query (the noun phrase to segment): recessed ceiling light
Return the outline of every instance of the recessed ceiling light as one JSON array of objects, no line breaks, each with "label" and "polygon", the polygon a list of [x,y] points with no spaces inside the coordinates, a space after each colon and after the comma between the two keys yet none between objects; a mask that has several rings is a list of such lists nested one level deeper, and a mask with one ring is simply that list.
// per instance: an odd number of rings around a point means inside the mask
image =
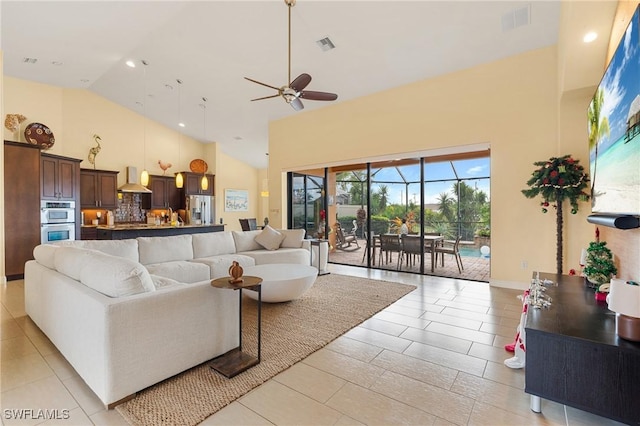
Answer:
[{"label": "recessed ceiling light", "polygon": [[583,41],[586,43],[590,43],[597,39],[597,35],[598,36],[596,32],[591,31],[591,32],[586,33],[583,38]]},{"label": "recessed ceiling light", "polygon": [[131,68],[135,68],[136,66],[134,61],[130,60],[128,60],[127,62],[126,60],[126,65]]},{"label": "recessed ceiling light", "polygon": [[165,88],[169,90],[173,90],[173,86],[169,85],[170,84],[165,84]]},{"label": "recessed ceiling light", "polygon": [[178,123],[179,127],[185,127],[187,126],[183,123],[182,122]]},{"label": "recessed ceiling light", "polygon": [[91,80],[87,79],[81,79],[79,80],[83,83],[87,83]]},{"label": "recessed ceiling light", "polygon": [[237,141],[242,140],[242,137],[238,136],[237,136],[233,137],[234,140],[239,140]]},{"label": "recessed ceiling light", "polygon": [[33,58],[25,57],[23,59],[23,63],[27,63],[32,64],[36,63],[38,59],[37,58]]},{"label": "recessed ceiling light", "polygon": [[51,64],[55,66],[59,66],[63,65],[63,63],[59,61],[52,61]]}]

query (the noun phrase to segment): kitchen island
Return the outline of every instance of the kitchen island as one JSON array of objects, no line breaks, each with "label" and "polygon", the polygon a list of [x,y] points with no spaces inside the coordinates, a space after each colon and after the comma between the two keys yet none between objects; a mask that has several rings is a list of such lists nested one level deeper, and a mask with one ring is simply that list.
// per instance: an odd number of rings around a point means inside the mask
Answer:
[{"label": "kitchen island", "polygon": [[96,228],[96,239],[110,240],[131,239],[139,237],[171,236],[178,235],[214,232],[220,232],[224,231],[224,225],[184,225],[180,226],[164,225],[130,224],[117,224],[113,226],[104,226],[98,225]]}]

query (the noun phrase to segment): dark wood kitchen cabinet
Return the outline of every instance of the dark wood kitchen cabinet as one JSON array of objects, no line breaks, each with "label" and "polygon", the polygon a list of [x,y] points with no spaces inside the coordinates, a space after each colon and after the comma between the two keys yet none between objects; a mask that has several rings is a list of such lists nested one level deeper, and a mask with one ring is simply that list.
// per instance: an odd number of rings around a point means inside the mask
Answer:
[{"label": "dark wood kitchen cabinet", "polygon": [[207,190],[202,190],[201,187],[202,174],[193,173],[187,172],[183,172],[184,178],[184,195],[207,195],[214,196],[214,188],[215,176],[210,174],[206,175],[209,184]]},{"label": "dark wood kitchen cabinet", "polygon": [[176,187],[175,178],[170,176],[164,176],[150,175],[150,178],[148,187],[152,192],[150,195],[151,202],[150,209],[165,209],[170,207],[175,211],[181,207],[181,197],[180,190]]},{"label": "dark wood kitchen cabinet", "polygon": [[27,260],[33,259],[33,249],[41,242],[40,229],[40,151],[37,147],[23,143],[4,141],[4,192],[5,230],[4,235],[5,241],[5,275],[9,280],[22,278],[24,273],[24,265]]},{"label": "dark wood kitchen cabinet", "polygon": [[99,208],[109,210],[117,208],[117,177],[118,171],[95,170],[89,169],[81,169],[80,174],[80,202],[82,208],[93,209]]},{"label": "dark wood kitchen cabinet", "polygon": [[42,153],[41,155],[40,178],[40,187],[41,191],[40,198],[44,200],[59,200],[76,201],[78,191],[79,165],[82,160]]}]

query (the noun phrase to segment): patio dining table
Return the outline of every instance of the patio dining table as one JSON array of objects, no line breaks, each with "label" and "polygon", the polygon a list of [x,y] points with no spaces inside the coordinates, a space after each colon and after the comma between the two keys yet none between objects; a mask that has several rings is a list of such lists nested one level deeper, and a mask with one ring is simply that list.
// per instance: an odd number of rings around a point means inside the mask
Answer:
[{"label": "patio dining table", "polygon": [[[439,241],[444,241],[444,236],[440,235],[424,235],[425,251],[429,251],[431,256],[431,272],[433,273],[435,269],[435,247]],[[375,265],[376,251],[376,247],[380,247],[380,235],[373,235],[372,240],[372,250],[373,248],[372,257],[373,265]]]}]

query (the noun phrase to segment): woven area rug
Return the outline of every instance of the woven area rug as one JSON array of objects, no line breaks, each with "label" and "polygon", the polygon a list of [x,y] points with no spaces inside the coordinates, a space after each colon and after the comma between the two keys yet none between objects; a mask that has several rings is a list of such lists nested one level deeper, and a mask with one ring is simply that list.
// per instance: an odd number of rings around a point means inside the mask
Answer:
[{"label": "woven area rug", "polygon": [[[313,287],[301,298],[290,302],[273,304],[264,303],[262,310],[262,359],[260,364],[230,379],[226,378],[210,369],[207,363],[200,365],[140,392],[135,398],[116,407],[126,420],[133,425],[195,425],[222,408],[282,371],[319,349],[411,291],[414,286],[369,279],[332,274],[319,277]],[[257,354],[257,302],[245,297],[243,304],[243,350],[253,354]]]}]

